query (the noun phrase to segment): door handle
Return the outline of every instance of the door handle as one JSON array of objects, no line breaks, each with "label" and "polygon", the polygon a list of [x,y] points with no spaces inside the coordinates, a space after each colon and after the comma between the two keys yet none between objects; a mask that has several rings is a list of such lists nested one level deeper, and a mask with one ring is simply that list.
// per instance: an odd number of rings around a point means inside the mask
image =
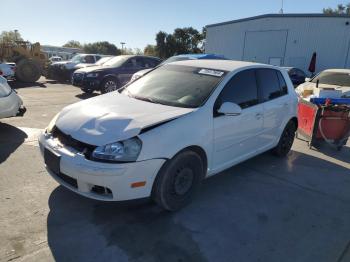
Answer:
[{"label": "door handle", "polygon": [[258,113],[254,116],[258,119],[259,119],[263,116],[262,113]]}]

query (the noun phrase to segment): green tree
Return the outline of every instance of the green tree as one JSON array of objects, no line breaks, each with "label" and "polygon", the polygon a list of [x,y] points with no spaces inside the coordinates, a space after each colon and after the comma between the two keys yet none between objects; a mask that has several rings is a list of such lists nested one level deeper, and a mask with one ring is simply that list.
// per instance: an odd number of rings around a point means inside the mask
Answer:
[{"label": "green tree", "polygon": [[82,44],[78,41],[74,40],[72,40],[68,41],[65,45],[64,43],[63,47],[78,48],[83,49],[83,48]]},{"label": "green tree", "polygon": [[121,54],[121,50],[119,49],[113,44],[106,41],[102,41],[104,42],[97,42],[93,43],[85,44],[83,48],[86,53],[94,53],[108,55],[119,55]]},{"label": "green tree", "polygon": [[350,17],[350,3],[349,3],[345,5],[341,4],[337,4],[339,5],[335,8],[329,8],[331,7],[325,8],[323,9],[323,13],[326,14],[334,14],[349,15]]},{"label": "green tree", "polygon": [[172,34],[167,33],[162,31],[158,32],[156,36],[156,45],[155,50],[157,54],[160,58],[167,58],[171,56],[180,54],[197,53],[202,53],[204,50],[204,45],[205,33],[204,28],[202,33],[195,29],[191,27],[186,27],[184,28],[176,28]]},{"label": "green tree", "polygon": [[5,43],[10,43],[16,41],[23,41],[23,39],[18,31],[2,31],[2,33],[0,35],[0,42]]},{"label": "green tree", "polygon": [[156,51],[156,46],[154,45],[149,45],[151,44],[147,45],[144,49],[144,55],[151,56],[158,56],[157,49]]}]

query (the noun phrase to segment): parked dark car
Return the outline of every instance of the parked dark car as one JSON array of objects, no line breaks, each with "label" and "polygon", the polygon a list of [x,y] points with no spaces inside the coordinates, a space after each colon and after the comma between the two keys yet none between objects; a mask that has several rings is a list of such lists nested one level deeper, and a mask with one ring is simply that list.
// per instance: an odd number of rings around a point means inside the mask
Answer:
[{"label": "parked dark car", "polygon": [[286,69],[290,78],[292,82],[295,87],[305,82],[305,78],[307,77],[306,73],[302,70],[298,68],[292,67],[284,67],[284,69]]},{"label": "parked dark car", "polygon": [[84,92],[88,93],[92,93],[94,91],[101,91],[101,93],[105,93],[114,91],[118,89],[127,83],[135,72],[146,69],[152,68],[160,64],[161,60],[155,57],[144,56],[134,55],[122,55],[113,58],[105,63],[101,66],[95,66],[84,68],[77,70],[73,73],[72,80],[72,84],[81,88]]}]

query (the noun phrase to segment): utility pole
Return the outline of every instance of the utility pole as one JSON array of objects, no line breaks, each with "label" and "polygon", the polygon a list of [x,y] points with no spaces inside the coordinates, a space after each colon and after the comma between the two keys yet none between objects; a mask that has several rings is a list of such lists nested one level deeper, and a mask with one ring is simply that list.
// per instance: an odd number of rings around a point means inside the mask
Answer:
[{"label": "utility pole", "polygon": [[124,51],[123,53],[124,47],[124,45],[127,43],[123,42],[120,42],[120,43],[122,46],[122,52],[121,52],[123,55]]},{"label": "utility pole", "polygon": [[281,8],[279,12],[281,14],[285,13],[284,12],[284,0],[281,0]]},{"label": "utility pole", "polygon": [[15,41],[19,40],[18,39],[17,34],[18,34],[18,30],[16,29],[14,30],[15,36]]}]

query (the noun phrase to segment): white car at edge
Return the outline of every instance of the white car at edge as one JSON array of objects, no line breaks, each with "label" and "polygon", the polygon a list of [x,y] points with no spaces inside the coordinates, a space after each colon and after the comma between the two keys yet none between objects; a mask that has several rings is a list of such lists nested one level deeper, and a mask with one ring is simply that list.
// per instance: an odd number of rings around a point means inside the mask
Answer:
[{"label": "white car at edge", "polygon": [[22,100],[17,94],[8,84],[6,79],[0,76],[0,119],[5,118],[7,118],[17,116],[23,116],[26,110],[24,106],[23,107],[23,102]]},{"label": "white car at edge", "polygon": [[216,174],[234,165],[271,149],[279,156],[285,156],[292,146],[297,125],[297,97],[292,84],[285,70],[268,65],[226,60],[192,60],[171,63],[158,68],[120,90],[80,102],[64,108],[51,122],[47,129],[39,138],[39,143],[49,174],[62,185],[77,193],[93,199],[109,201],[119,201],[150,197],[166,210],[176,210],[188,203],[203,179]]}]

